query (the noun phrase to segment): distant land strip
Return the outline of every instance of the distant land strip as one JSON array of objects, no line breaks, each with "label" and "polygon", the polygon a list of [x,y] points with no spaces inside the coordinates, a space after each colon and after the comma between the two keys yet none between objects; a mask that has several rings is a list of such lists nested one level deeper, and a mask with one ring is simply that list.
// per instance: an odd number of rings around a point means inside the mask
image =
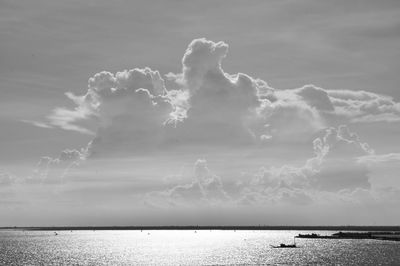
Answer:
[{"label": "distant land strip", "polygon": [[400,231],[400,226],[267,226],[263,225],[257,226],[196,226],[191,225],[189,226],[58,226],[36,227],[0,227],[0,230],[18,230],[41,231],[50,231],[83,230],[291,230],[312,231],[316,230],[321,231]]}]

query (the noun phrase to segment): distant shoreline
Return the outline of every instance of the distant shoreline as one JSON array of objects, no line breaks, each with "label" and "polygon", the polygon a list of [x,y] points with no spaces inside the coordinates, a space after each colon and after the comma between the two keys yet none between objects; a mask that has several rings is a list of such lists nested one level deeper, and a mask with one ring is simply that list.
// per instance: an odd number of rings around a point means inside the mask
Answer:
[{"label": "distant shoreline", "polygon": [[400,231],[400,226],[47,226],[45,227],[0,227],[0,230],[14,230],[37,231],[49,231],[94,230],[286,230],[309,231]]}]

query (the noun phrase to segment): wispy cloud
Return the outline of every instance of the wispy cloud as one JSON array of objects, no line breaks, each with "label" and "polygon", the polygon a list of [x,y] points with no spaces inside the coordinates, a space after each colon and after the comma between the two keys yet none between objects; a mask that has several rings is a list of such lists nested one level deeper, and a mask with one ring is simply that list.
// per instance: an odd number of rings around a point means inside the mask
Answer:
[{"label": "wispy cloud", "polygon": [[44,122],[37,121],[31,120],[21,120],[21,122],[27,123],[33,125],[37,127],[46,128],[53,128],[52,126]]}]

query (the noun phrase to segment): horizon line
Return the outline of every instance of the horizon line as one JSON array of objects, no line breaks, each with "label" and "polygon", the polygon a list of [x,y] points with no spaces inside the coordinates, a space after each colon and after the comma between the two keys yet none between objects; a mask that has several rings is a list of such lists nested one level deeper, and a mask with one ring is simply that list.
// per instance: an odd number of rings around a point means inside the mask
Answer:
[{"label": "horizon line", "polygon": [[0,227],[0,230],[16,230],[39,231],[51,231],[56,230],[60,231],[73,230],[328,230],[344,230],[363,231],[367,230],[384,231],[400,231],[400,225],[323,225],[183,225],[150,225],[128,226],[96,226],[90,225],[92,226],[6,226]]}]

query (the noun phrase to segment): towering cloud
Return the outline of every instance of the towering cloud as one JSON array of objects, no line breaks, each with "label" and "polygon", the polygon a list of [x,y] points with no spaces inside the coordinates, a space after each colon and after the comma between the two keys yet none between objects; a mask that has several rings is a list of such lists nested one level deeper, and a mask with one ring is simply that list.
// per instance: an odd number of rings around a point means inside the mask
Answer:
[{"label": "towering cloud", "polygon": [[[182,60],[182,72],[177,74],[169,73],[165,82],[160,73],[149,68],[125,70],[114,74],[104,71],[96,74],[89,79],[87,92],[82,95],[66,94],[76,105],[75,109],[57,108],[48,116],[50,128],[57,127],[95,135],[89,146],[90,155],[106,156],[110,153],[118,152],[139,153],[150,150],[168,147],[200,145],[204,146],[227,145],[231,147],[239,147],[243,145],[282,142],[308,142],[321,129],[342,124],[388,121],[400,121],[400,103],[394,101],[391,97],[364,91],[336,90],[328,90],[311,85],[289,90],[272,89],[265,81],[240,73],[231,75],[223,70],[223,59],[228,55],[228,45],[223,42],[215,42],[204,39],[195,39],[188,46]],[[33,124],[47,125],[40,121]],[[166,88],[167,83],[174,89]]]},{"label": "towering cloud", "polygon": [[185,106],[186,119],[182,123],[178,124],[173,137],[182,142],[199,142],[207,144],[227,143],[232,144],[253,143],[255,136],[251,126],[255,121],[262,122],[259,112],[265,102],[259,95],[259,87],[263,86],[266,90],[267,85],[244,74],[230,75],[224,72],[221,66],[222,60],[226,55],[228,50],[228,45],[223,42],[216,43],[203,39],[197,39],[192,42],[187,49],[182,61],[182,73],[175,75],[170,73],[168,77],[179,85],[181,92],[187,95]]}]

